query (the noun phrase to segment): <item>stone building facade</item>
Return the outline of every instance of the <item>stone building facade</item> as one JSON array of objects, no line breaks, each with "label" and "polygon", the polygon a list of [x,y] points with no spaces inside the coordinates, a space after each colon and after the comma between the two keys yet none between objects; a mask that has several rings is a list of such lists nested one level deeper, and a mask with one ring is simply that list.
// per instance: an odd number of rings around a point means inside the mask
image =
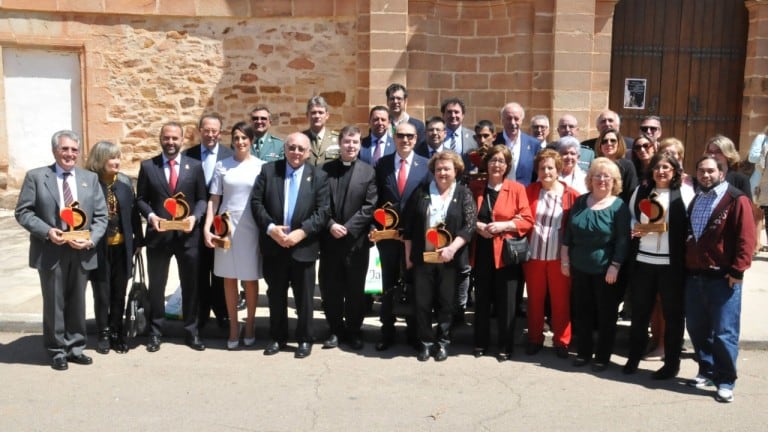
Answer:
[{"label": "stone building facade", "polygon": [[[395,81],[409,87],[409,112],[422,118],[438,114],[440,101],[449,95],[462,97],[468,105],[466,124],[485,118],[497,121],[499,107],[511,100],[525,105],[528,117],[543,113],[554,119],[565,113],[575,114],[582,126],[581,139],[595,135],[594,118],[608,106],[613,12],[616,0],[119,0],[0,0],[0,48],[31,47],[78,52],[82,68],[85,148],[104,138],[122,144],[126,171],[134,173],[140,160],[158,154],[157,136],[161,123],[177,119],[187,126],[188,145],[196,141],[195,122],[205,112],[219,112],[226,120],[225,131],[257,104],[268,104],[274,113],[273,128],[281,135],[306,127],[305,104],[308,98],[319,93],[332,105],[329,124],[336,128],[348,123],[365,124],[370,106],[385,103],[384,88]],[[768,0],[748,0],[749,27],[740,141],[747,142],[768,123]],[[0,103],[0,188],[13,191],[24,175],[11,167],[5,127],[4,104]]]}]

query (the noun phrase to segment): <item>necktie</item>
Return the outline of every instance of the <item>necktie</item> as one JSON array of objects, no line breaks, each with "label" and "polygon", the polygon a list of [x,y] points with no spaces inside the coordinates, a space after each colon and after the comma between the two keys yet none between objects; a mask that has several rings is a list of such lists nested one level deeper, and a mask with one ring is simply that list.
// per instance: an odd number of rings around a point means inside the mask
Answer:
[{"label": "necktie", "polygon": [[400,166],[399,170],[397,183],[398,189],[399,194],[402,196],[404,192],[406,184],[407,177],[406,168],[406,159],[400,159]]},{"label": "necktie", "polygon": [[294,211],[298,193],[299,186],[299,182],[296,177],[297,177],[297,171],[293,171],[290,178],[289,183],[289,191],[287,203],[288,203],[286,214],[286,218],[284,224],[290,228],[291,224],[292,216]]},{"label": "necktie", "polygon": [[385,140],[381,139],[377,141],[376,147],[373,156],[373,164],[375,165],[380,157],[381,157],[382,149]]},{"label": "necktie", "polygon": [[455,151],[456,149],[457,139],[458,133],[454,132],[450,135],[447,145],[448,144],[447,149],[450,150]]},{"label": "necktie", "polygon": [[174,160],[170,160],[168,161],[169,167],[169,185],[171,193],[175,191],[177,184],[177,178],[178,176],[176,172],[175,167],[176,161]]},{"label": "necktie", "polygon": [[64,207],[68,206],[74,201],[72,192],[70,186],[68,182],[68,178],[72,175],[70,172],[63,172],[63,178],[62,189],[64,200]]}]

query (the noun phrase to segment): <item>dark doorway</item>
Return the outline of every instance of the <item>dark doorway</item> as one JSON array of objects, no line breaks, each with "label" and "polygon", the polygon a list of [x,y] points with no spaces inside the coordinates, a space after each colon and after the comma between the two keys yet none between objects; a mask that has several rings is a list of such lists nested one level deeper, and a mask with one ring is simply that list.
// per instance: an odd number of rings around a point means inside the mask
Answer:
[{"label": "dark doorway", "polygon": [[664,137],[678,137],[686,147],[685,169],[690,173],[697,157],[703,153],[706,139],[718,133],[728,136],[738,144],[740,124],[748,24],[748,15],[743,0],[620,0],[616,6],[614,15],[610,94],[610,107],[619,113],[622,119],[622,132],[632,137],[638,136],[641,118],[653,114],[661,118]]}]

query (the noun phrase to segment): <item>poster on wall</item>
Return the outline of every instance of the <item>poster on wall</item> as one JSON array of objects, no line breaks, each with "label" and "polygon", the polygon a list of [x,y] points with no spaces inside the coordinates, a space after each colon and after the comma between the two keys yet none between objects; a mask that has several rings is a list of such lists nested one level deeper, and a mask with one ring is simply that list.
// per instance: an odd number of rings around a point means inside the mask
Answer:
[{"label": "poster on wall", "polygon": [[647,79],[635,78],[626,78],[624,88],[624,102],[623,107],[626,109],[645,109],[646,85]]}]

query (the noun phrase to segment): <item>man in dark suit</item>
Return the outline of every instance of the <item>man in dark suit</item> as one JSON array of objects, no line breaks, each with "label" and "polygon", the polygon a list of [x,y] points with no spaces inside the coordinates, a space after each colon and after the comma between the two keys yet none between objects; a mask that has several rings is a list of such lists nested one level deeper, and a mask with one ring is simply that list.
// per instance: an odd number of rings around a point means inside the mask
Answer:
[{"label": "man in dark suit", "polygon": [[[417,139],[416,128],[409,123],[402,123],[396,127],[395,140],[397,148],[395,153],[381,158],[376,168],[376,182],[378,194],[378,208],[389,202],[402,218],[405,214],[406,206],[409,196],[422,184],[431,180],[431,176],[428,167],[428,160],[415,154],[413,150]],[[380,313],[382,338],[375,348],[380,351],[388,349],[395,341],[395,317],[392,310],[393,300],[391,292],[400,277],[405,264],[403,242],[399,239],[377,241],[377,245],[381,258],[383,293]],[[408,316],[408,339],[411,344],[416,344],[415,324],[411,323],[413,318]],[[403,278],[409,280],[409,276],[403,273]]]},{"label": "man in dark suit", "polygon": [[[196,350],[204,351],[205,347],[198,333],[199,300],[198,295],[198,252],[200,245],[200,227],[198,223],[205,215],[207,194],[203,169],[200,161],[180,154],[183,138],[183,129],[179,123],[169,122],[162,126],[160,133],[161,154],[140,164],[137,186],[137,203],[140,213],[148,220],[145,239],[148,264],[149,290],[151,310],[151,328],[146,350],[153,353],[160,349],[165,310],[164,298],[170,260],[173,255],[177,262],[182,294],[182,311],[187,345]],[[187,228],[183,230],[164,230],[159,223],[173,218],[164,205],[165,200],[181,191],[190,207],[190,214],[184,220]]]},{"label": "man in dark suit", "polygon": [[[88,272],[96,268],[97,260],[95,245],[104,236],[107,224],[106,202],[96,174],[76,167],[80,150],[80,139],[75,132],[63,130],[52,135],[52,150],[56,164],[31,170],[26,175],[20,193],[15,211],[15,216],[19,224],[30,232],[29,266],[37,269],[40,277],[43,300],[43,338],[46,349],[52,360],[52,368],[56,370],[67,370],[69,361],[79,364],[92,364],[92,358],[82,353],[86,345],[85,290]],[[59,211],[75,202],[86,216],[85,230],[90,230],[90,240],[65,240],[62,235],[66,228]]]},{"label": "man in dark suit", "polygon": [[287,293],[289,284],[293,290],[298,317],[296,332],[298,347],[294,357],[303,359],[311,354],[313,338],[313,298],[315,283],[315,265],[319,252],[319,234],[327,228],[329,213],[329,196],[326,174],[309,162],[311,144],[308,137],[302,133],[293,133],[287,137],[284,145],[285,159],[266,164],[257,178],[251,196],[251,208],[260,233],[259,243],[263,259],[264,276],[268,286],[267,296],[269,300],[271,340],[264,351],[264,355],[274,355],[287,345],[288,336]]},{"label": "man in dark suit", "polygon": [[417,155],[430,159],[434,153],[442,151],[444,147],[446,131],[445,122],[442,117],[436,116],[428,119],[426,126],[426,139],[415,146],[415,151]]},{"label": "man in dark suit", "polygon": [[[214,249],[205,246],[201,234],[198,249],[198,281],[199,309],[199,328],[203,328],[209,319],[211,310],[213,310],[220,328],[229,328],[229,318],[225,304],[223,288],[223,279],[213,274],[214,258]],[[202,162],[205,179],[206,191],[208,191],[216,163],[233,155],[230,148],[221,144],[219,140],[223,123],[221,117],[216,114],[206,114],[201,117],[198,126],[201,137],[201,144],[191,147],[182,153],[185,156]],[[202,230],[205,218],[201,218],[198,222]],[[206,193],[206,202],[210,195]],[[216,214],[217,209],[213,209]]]},{"label": "man in dark suit", "polygon": [[395,148],[394,141],[390,133],[390,125],[389,110],[383,106],[376,106],[371,109],[369,116],[369,120],[370,134],[362,140],[361,147],[358,158],[362,161],[374,167],[382,156],[386,156],[395,152]]},{"label": "man in dark suit", "polygon": [[406,87],[398,83],[393,83],[388,86],[385,92],[388,107],[390,115],[391,130],[394,134],[397,125],[406,122],[412,124],[415,128],[417,132],[417,145],[423,142],[425,138],[425,126],[422,121],[411,116],[407,113],[408,93]]},{"label": "man in dark suit", "polygon": [[502,144],[507,146],[512,153],[513,166],[509,173],[508,178],[515,180],[525,186],[529,185],[533,179],[534,173],[533,161],[536,154],[540,149],[540,142],[535,138],[526,134],[519,129],[525,117],[525,112],[522,106],[514,101],[505,105],[500,112],[501,120],[503,127],[503,133],[498,135],[494,144]]},{"label": "man in dark suit", "polygon": [[358,160],[360,149],[360,130],[355,126],[346,126],[340,133],[340,159],[325,163],[323,169],[328,177],[331,213],[326,229],[321,235],[321,249],[319,273],[320,287],[326,319],[330,329],[330,337],[323,343],[323,348],[336,348],[340,339],[357,351],[363,347],[361,329],[366,309],[365,292],[365,283],[368,267],[370,246],[368,235],[377,198],[374,169],[369,165]]},{"label": "man in dark suit", "polygon": [[474,130],[462,126],[466,110],[465,102],[458,98],[448,98],[443,101],[441,105],[441,111],[446,128],[443,149],[452,150],[461,155],[465,166],[465,172],[472,171],[477,168],[472,165],[468,155],[469,152],[477,148],[477,144],[474,138]]}]

